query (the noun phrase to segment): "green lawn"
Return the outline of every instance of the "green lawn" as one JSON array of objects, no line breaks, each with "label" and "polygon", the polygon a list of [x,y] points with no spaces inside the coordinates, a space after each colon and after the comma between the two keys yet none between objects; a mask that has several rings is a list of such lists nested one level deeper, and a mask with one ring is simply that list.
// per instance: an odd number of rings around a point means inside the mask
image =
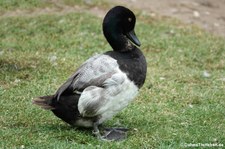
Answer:
[{"label": "green lawn", "polygon": [[[88,13],[73,13],[58,15],[40,15],[29,17],[0,17],[0,148],[62,148],[160,148],[164,149],[171,148],[182,148],[184,143],[220,143],[225,146],[225,52],[225,39],[213,36],[193,26],[188,26],[169,18],[153,18],[136,10],[137,18],[136,33],[142,43],[141,48],[145,55],[148,63],[148,72],[145,84],[135,101],[111,120],[103,124],[109,128],[118,122],[130,129],[127,140],[120,142],[105,142],[99,141],[91,134],[91,130],[80,130],[69,126],[57,118],[51,113],[31,104],[32,98],[42,95],[54,94],[57,88],[90,56],[110,50],[109,46],[103,36],[101,29],[102,19]],[[0,5],[3,11],[13,11],[13,8],[26,9],[25,4],[29,8],[46,6],[44,1],[34,5],[35,1],[24,1],[17,5],[11,4]],[[74,2],[69,0],[65,0],[66,5]],[[87,5],[79,2],[75,5]],[[100,0],[95,3],[100,6]],[[50,7],[55,7],[52,3]]]}]

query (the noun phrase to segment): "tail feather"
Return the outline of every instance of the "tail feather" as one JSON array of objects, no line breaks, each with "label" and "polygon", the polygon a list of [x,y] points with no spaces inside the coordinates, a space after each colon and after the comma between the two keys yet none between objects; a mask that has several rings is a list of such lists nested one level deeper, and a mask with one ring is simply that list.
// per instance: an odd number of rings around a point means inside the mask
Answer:
[{"label": "tail feather", "polygon": [[51,102],[54,97],[54,95],[49,95],[51,96],[44,96],[35,98],[32,103],[39,106],[44,109],[49,110],[54,110],[55,108],[49,104],[51,103]]}]

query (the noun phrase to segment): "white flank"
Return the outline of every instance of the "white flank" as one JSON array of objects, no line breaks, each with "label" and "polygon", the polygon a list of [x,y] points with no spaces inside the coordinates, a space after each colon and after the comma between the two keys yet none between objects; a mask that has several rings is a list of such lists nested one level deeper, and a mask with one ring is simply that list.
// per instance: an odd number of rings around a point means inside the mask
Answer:
[{"label": "white flank", "polygon": [[[79,100],[78,105],[78,109],[80,113],[83,117],[93,117],[97,116],[100,117],[99,122],[100,123],[104,122],[104,121],[109,119],[123,109],[134,99],[138,92],[138,88],[133,82],[129,80],[126,74],[120,70],[118,65],[114,60],[110,60],[114,65],[114,74],[105,80],[102,85],[103,87],[94,86],[90,86],[85,89],[82,93]],[[107,57],[108,61],[113,58],[111,58]]]}]

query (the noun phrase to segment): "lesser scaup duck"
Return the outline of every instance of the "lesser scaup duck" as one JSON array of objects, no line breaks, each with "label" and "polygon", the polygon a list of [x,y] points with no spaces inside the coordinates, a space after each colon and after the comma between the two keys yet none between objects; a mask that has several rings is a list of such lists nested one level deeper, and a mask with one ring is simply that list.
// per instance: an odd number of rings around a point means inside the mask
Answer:
[{"label": "lesser scaup duck", "polygon": [[147,67],[145,58],[141,51],[134,45],[141,46],[140,42],[136,36],[134,30],[136,19],[132,11],[122,6],[116,6],[107,13],[103,21],[103,32],[105,37],[113,49],[113,51],[109,51],[92,57],[82,64],[76,71],[57,91],[54,95],[39,97],[34,100],[33,103],[42,107],[42,108],[51,110],[56,116],[73,126],[89,127],[93,127],[94,133],[98,138],[102,138],[110,140],[118,140],[124,137],[123,129],[109,129],[107,133],[102,137],[99,131],[98,126],[107,120],[111,118],[116,114],[123,109],[133,100],[144,83],[146,76]]}]

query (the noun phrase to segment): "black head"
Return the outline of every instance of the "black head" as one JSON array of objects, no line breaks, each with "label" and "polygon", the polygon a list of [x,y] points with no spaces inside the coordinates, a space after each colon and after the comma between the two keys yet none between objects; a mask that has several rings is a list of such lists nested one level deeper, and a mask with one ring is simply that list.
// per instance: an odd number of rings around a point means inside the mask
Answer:
[{"label": "black head", "polygon": [[140,42],[136,36],[134,30],[136,19],[134,13],[128,9],[122,6],[117,6],[108,11],[103,21],[103,31],[105,36],[107,40],[114,50],[119,51],[124,51],[131,50],[134,46],[128,41],[130,40],[131,41],[138,46],[140,46]]}]

